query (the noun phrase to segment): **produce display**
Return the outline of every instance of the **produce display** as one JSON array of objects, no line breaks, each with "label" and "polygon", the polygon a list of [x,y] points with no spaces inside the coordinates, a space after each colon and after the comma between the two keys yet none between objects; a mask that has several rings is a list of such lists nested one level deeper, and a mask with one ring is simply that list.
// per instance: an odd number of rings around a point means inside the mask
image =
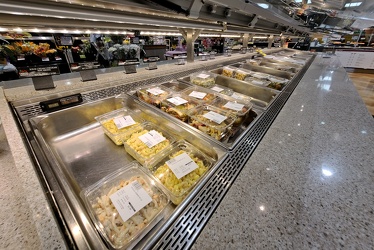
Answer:
[{"label": "produce display", "polygon": [[223,67],[222,74],[224,76],[230,77],[234,77],[235,70],[236,69],[231,67],[225,66],[227,67]]},{"label": "produce display", "polygon": [[[222,139],[229,134],[236,117],[223,110],[219,109],[215,107],[206,105],[202,105],[197,107],[193,109],[188,113],[189,117],[188,124],[198,129],[208,135],[218,140]],[[217,117],[215,118],[206,118],[210,115]]]},{"label": "produce display", "polygon": [[[211,167],[213,163],[212,159],[211,159],[194,148],[190,145],[185,143],[181,143],[166,157],[160,161],[158,165],[154,169],[153,173],[156,178],[160,180],[160,181],[168,191],[170,199],[173,203],[177,205],[187,196],[189,192],[192,188],[204,174]],[[186,152],[188,156],[196,163],[198,167],[191,172],[178,179],[177,177],[170,168],[165,162],[178,156]]]},{"label": "produce display", "polygon": [[170,96],[161,102],[161,110],[162,110],[167,113],[184,122],[188,122],[188,118],[187,111],[199,105],[199,102],[198,102],[194,99],[184,95],[176,94]]},{"label": "produce display", "polygon": [[236,117],[235,122],[234,120],[233,126],[240,126],[245,119],[248,112],[252,107],[252,104],[249,102],[237,101],[236,99],[224,97],[217,97],[213,103],[211,105],[221,109],[227,111],[227,113]]},{"label": "produce display", "polygon": [[129,134],[133,128],[139,125],[139,123],[137,122],[133,125],[119,129],[118,128],[114,121],[115,118],[113,118],[102,123],[103,128],[105,128],[105,133],[108,137],[112,139],[113,142],[117,145],[122,145],[124,140],[127,138],[128,138]]},{"label": "produce display", "polygon": [[130,111],[126,109],[120,109],[95,117],[95,118],[101,125],[104,132],[116,145],[122,145],[124,140],[128,138],[132,131],[135,127],[139,126],[140,119],[136,116]]},{"label": "produce display", "polygon": [[[138,128],[133,130],[131,135],[124,143],[125,148],[128,153],[132,156],[140,163],[143,165],[147,165],[151,163],[151,162],[156,156],[156,155],[160,153],[167,148],[174,142],[174,138],[169,135],[165,132],[158,129],[155,125],[151,125],[147,123],[142,125]],[[164,140],[151,147],[141,140],[139,137],[146,134],[151,131],[155,131],[160,135],[165,138]]]},{"label": "produce display", "polygon": [[215,83],[215,75],[212,74],[212,73],[204,71],[200,72],[193,74],[190,75],[190,82],[193,84],[204,87],[210,87],[214,85]]},{"label": "produce display", "polygon": [[139,98],[140,99],[147,103],[148,103],[157,107],[161,107],[160,106],[161,101],[165,99],[166,97],[172,93],[170,89],[160,86],[150,86],[150,87],[139,89],[137,91],[137,95]]},{"label": "produce display", "polygon": [[[116,174],[113,179],[107,180],[96,185],[85,193],[85,198],[94,221],[98,226],[102,235],[106,239],[113,249],[120,249],[127,248],[144,230],[149,228],[152,222],[157,218],[160,213],[169,202],[168,197],[152,184],[150,177],[141,172],[135,166],[120,173],[121,174]],[[112,201],[112,195],[129,185],[138,185],[137,188],[142,187],[151,199],[151,201],[128,219],[123,220],[119,212]]]},{"label": "produce display", "polygon": [[240,70],[241,69],[235,71],[235,78],[239,80],[243,80],[250,75],[254,73],[255,72]]}]

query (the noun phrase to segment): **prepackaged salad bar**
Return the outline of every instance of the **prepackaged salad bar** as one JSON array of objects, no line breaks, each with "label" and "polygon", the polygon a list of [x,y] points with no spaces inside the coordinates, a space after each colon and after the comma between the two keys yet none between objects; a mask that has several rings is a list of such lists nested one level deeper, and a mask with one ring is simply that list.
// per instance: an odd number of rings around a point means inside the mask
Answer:
[{"label": "prepackaged salad bar", "polygon": [[[243,143],[249,143],[254,133],[259,141],[266,130],[258,133],[259,126],[268,127],[286,100],[313,60],[313,55],[305,52],[301,53],[293,50],[284,50],[267,57],[230,61],[226,64],[199,70],[183,72],[166,77],[156,77],[148,82],[120,85],[104,97],[99,94],[108,90],[93,91],[81,93],[84,101],[78,105],[49,112],[23,113],[33,105],[38,105],[41,100],[13,103],[14,109],[35,158],[39,171],[54,192],[54,201],[67,236],[75,247],[81,249],[122,249],[163,248],[164,240],[173,241],[167,236],[173,226],[178,225],[180,219],[193,212],[190,208],[198,204],[212,212],[215,205],[209,205],[213,201],[198,200],[201,192],[215,193],[212,183],[229,163],[235,167],[246,163],[236,161],[237,155],[244,147],[254,151],[255,144],[243,147]],[[189,242],[190,238],[182,238],[179,242]]]}]

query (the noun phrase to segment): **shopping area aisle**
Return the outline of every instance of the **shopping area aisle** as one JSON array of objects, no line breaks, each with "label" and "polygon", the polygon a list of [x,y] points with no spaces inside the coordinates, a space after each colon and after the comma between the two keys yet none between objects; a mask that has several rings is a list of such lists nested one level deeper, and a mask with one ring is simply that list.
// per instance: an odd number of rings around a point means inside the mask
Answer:
[{"label": "shopping area aisle", "polygon": [[363,100],[366,105],[366,106],[370,113],[374,116],[374,73],[370,74],[368,73],[348,73],[348,74],[350,78],[357,90],[359,94]]}]

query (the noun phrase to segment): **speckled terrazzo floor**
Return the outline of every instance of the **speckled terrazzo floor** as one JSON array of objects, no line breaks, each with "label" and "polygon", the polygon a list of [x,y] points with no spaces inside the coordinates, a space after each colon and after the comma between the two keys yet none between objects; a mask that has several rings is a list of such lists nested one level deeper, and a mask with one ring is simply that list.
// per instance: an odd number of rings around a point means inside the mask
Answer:
[{"label": "speckled terrazzo floor", "polygon": [[343,68],[332,59],[317,57],[314,63],[301,81],[233,185],[193,246],[193,250],[202,249],[374,249],[374,171],[372,161],[372,155],[374,151],[374,122]]}]

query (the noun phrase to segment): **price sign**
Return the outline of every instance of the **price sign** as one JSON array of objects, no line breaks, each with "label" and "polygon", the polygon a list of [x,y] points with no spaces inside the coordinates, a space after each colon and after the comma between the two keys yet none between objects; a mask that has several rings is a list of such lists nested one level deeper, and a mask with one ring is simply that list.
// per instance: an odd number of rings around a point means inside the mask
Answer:
[{"label": "price sign", "polygon": [[151,131],[143,135],[139,136],[139,139],[144,143],[150,148],[151,148],[156,145],[165,140],[167,139],[161,135],[161,134],[154,130],[151,130]]},{"label": "price sign", "polygon": [[157,62],[152,62],[148,63],[148,68],[146,69],[151,70],[157,69]]},{"label": "price sign", "polygon": [[157,96],[158,95],[162,94],[166,91],[161,90],[163,89],[155,88],[150,88],[152,89],[147,89],[146,91],[152,94]]},{"label": "price sign", "polygon": [[136,65],[134,64],[130,65],[126,65],[125,63],[124,67],[126,75],[127,74],[137,73]]},{"label": "price sign", "polygon": [[189,95],[189,96],[194,97],[199,99],[203,99],[207,94],[207,93],[195,91],[192,91]]},{"label": "price sign", "polygon": [[35,90],[39,90],[55,88],[56,87],[53,80],[51,75],[46,75],[48,76],[33,77],[32,79]]},{"label": "price sign", "polygon": [[242,104],[237,103],[233,102],[227,102],[223,107],[233,110],[237,111],[241,111],[243,109],[244,105]]},{"label": "price sign", "polygon": [[183,154],[177,156],[166,162],[166,163],[178,179],[180,179],[194,170],[198,168],[198,165],[191,159],[187,153],[183,153]]},{"label": "price sign", "polygon": [[121,217],[123,221],[126,221],[132,217],[136,213],[152,201],[152,199],[147,192],[138,181],[134,181],[114,193],[109,197]]},{"label": "price sign", "polygon": [[211,76],[208,74],[200,73],[202,74],[197,75],[197,77],[205,79]]},{"label": "price sign", "polygon": [[113,119],[115,120],[113,120],[118,129],[122,129],[122,128],[130,126],[136,124],[136,123],[131,116],[125,116],[121,117],[117,117]]},{"label": "price sign", "polygon": [[83,70],[85,71],[80,71],[80,75],[83,82],[87,81],[96,80],[97,80],[97,78],[96,74],[94,70]]},{"label": "price sign", "polygon": [[217,92],[222,92],[224,89],[216,86],[214,87],[211,88],[211,89]]},{"label": "price sign", "polygon": [[203,115],[206,118],[218,124],[221,124],[225,119],[226,121],[227,117],[212,111],[209,111],[209,112]]},{"label": "price sign", "polygon": [[187,103],[188,103],[188,101],[180,97],[172,97],[174,98],[170,98],[166,100],[172,103],[177,106]]}]

